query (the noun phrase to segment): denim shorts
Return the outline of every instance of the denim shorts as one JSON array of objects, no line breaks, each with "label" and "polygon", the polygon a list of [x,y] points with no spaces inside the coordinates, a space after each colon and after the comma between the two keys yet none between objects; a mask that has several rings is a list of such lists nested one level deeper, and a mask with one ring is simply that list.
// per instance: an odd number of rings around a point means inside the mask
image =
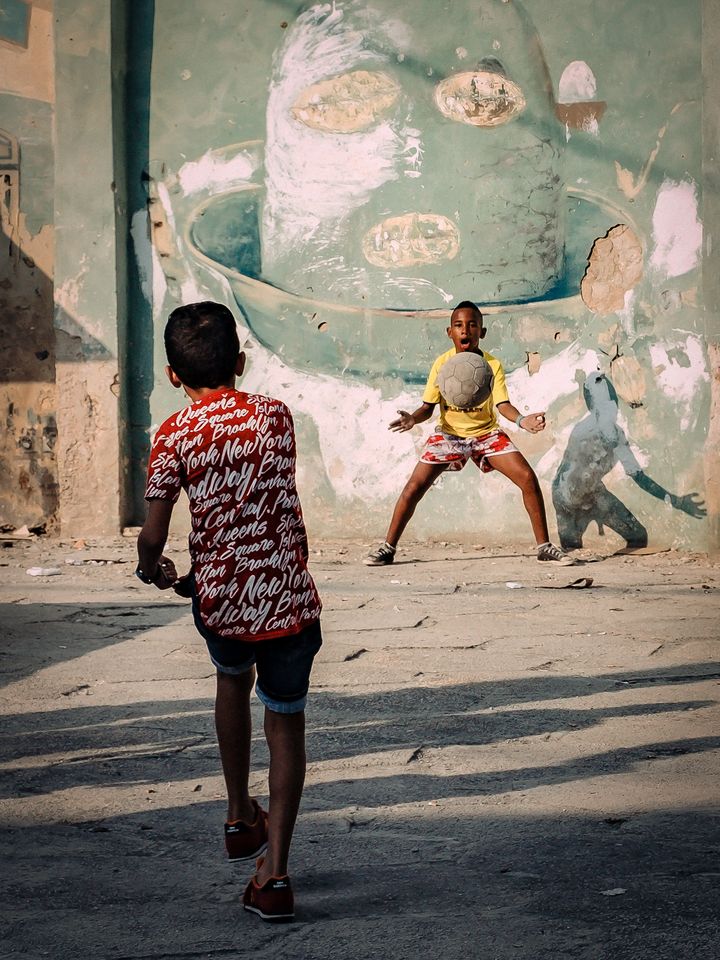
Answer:
[{"label": "denim shorts", "polygon": [[238,675],[245,673],[255,665],[257,671],[256,692],[262,703],[273,712],[289,714],[302,712],[306,705],[310,674],[314,658],[323,643],[319,619],[293,635],[257,641],[242,641],[219,636],[205,626],[200,617],[198,600],[193,590],[192,605],[193,615],[196,627],[206,642],[211,660],[218,671],[225,674]]}]

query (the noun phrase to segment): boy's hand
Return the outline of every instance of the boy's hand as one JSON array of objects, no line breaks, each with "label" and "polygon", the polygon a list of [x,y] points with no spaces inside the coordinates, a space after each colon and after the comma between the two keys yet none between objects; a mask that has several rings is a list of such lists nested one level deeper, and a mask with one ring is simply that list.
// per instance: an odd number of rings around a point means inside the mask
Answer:
[{"label": "boy's hand", "polygon": [[192,598],[192,569],[189,573],[176,579],[172,586],[175,593],[179,596],[185,598]]},{"label": "boy's hand", "polygon": [[538,433],[545,429],[545,412],[540,412],[538,413],[534,413],[523,416],[520,425],[523,430],[533,433]]},{"label": "boy's hand", "polygon": [[389,424],[389,430],[396,432],[405,432],[413,428],[416,424],[415,420],[412,414],[402,410],[397,411],[400,416]]},{"label": "boy's hand", "polygon": [[172,587],[178,579],[177,571],[173,561],[163,555],[158,562],[158,571],[153,584],[160,590],[166,590]]}]

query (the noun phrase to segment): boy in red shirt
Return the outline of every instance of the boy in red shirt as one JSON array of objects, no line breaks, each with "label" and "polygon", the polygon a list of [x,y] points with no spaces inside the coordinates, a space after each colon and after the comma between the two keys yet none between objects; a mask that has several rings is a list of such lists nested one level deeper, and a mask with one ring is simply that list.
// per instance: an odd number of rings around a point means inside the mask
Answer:
[{"label": "boy in red shirt", "polygon": [[[244,893],[244,907],[267,920],[290,920],[294,915],[293,893],[287,873],[288,855],[306,774],[304,710],[313,660],[322,643],[319,619],[321,604],[307,565],[307,539],[295,481],[295,435],[290,410],[278,400],[235,390],[235,377],[242,374],[244,363],[232,313],[220,304],[205,302],[182,306],[171,313],[165,331],[168,377],[175,388],[182,388],[192,402],[165,421],[157,431],[150,456],[146,494],[148,514],[138,539],[138,577],[144,582],[192,597],[194,620],[217,670],[215,721],[228,799],[225,839],[229,860],[249,860],[265,853]],[[265,706],[264,728],[270,754],[268,813],[248,793],[251,736],[250,695],[257,672],[256,693]],[[179,580],[172,561],[163,556],[172,510],[182,488],[188,495],[192,522],[189,545],[192,566],[189,574]]]}]

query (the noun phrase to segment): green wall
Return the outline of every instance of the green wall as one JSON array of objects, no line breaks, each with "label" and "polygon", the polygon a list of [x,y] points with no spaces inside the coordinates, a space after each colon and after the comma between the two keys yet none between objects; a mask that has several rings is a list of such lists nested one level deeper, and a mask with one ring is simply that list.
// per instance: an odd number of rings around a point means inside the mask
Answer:
[{"label": "green wall", "polygon": [[[55,228],[56,261],[44,260],[47,294],[54,296],[54,331],[48,328],[45,411],[57,421],[57,448],[47,454],[55,504],[41,507],[66,527],[108,530],[141,519],[144,466],[152,430],[180,402],[163,375],[162,329],[167,312],[182,301],[210,298],[226,302],[238,316],[248,358],[245,388],[280,395],[295,412],[300,444],[299,480],[313,533],[379,536],[428,430],[397,437],[385,429],[398,408],[414,408],[432,359],[446,348],[445,328],[451,304],[467,297],[482,305],[489,331],[485,345],[507,365],[512,400],[523,411],[546,409],[549,427],[539,437],[517,436],[564,528],[587,525],[586,546],[604,529],[613,545],[643,527],[654,544],[702,549],[716,545],[720,499],[717,473],[718,255],[712,241],[718,218],[718,131],[712,96],[718,81],[716,4],[609,0],[602,7],[552,0],[459,2],[338,0],[336,4],[137,2],[58,0],[53,10],[55,104],[0,90],[1,128],[26,141],[21,158],[22,211],[30,237]],[[443,480],[419,510],[410,533],[484,542],[530,539],[517,493],[498,477],[466,472]],[[5,379],[18,391],[18,371]]]},{"label": "green wall", "polygon": [[[704,303],[695,211],[704,211],[703,183],[701,3],[612,2],[590,8],[560,0],[527,0],[523,5],[410,3],[392,13],[382,1],[335,6],[365,48],[361,55],[343,53],[348,70],[383,69],[403,87],[404,129],[417,123],[426,164],[417,180],[370,189],[356,220],[398,204],[441,202],[452,190],[482,217],[483,176],[493,179],[495,249],[481,251],[499,289],[517,273],[517,236],[540,242],[522,151],[548,99],[534,91],[523,116],[504,125],[502,149],[481,130],[437,123],[424,106],[436,80],[475,67],[485,53],[478,38],[496,32],[493,55],[513,65],[509,78],[524,70],[517,31],[502,33],[508,6],[522,21],[528,56],[544,58],[557,111],[549,136],[558,149],[553,173],[569,195],[561,212],[565,262],[558,284],[536,297],[472,296],[490,290],[473,267],[449,290],[454,302],[469,296],[488,309],[488,348],[506,361],[513,398],[520,409],[548,409],[548,428],[543,436],[517,439],[538,472],[548,500],[555,486],[558,510],[580,510],[595,486],[600,500],[610,491],[649,532],[652,542],[705,547],[711,528],[685,494],[704,491],[706,465],[704,447],[711,405],[708,335],[715,336],[716,306]],[[347,189],[346,175],[319,163],[315,134],[293,140],[294,126],[274,113],[300,75],[292,47],[302,40],[312,52],[305,77],[314,82],[335,54],[302,26],[308,10],[280,3],[204,4],[202,9],[156,0],[149,95],[148,160],[152,251],[142,237],[135,249],[149,310],[143,344],[154,349],[155,388],[149,401],[153,424],[172,411],[179,399],[163,381],[162,325],[167,312],[181,300],[211,298],[227,301],[246,329],[249,363],[246,387],[278,394],[292,403],[300,427],[305,508],[320,533],[379,534],[424,436],[398,438],[384,429],[398,406],[413,408],[433,357],[445,349],[448,299],[399,298],[359,262],[351,222],[330,252],[342,271],[334,288],[314,259],[312,238],[293,244],[271,273],[268,192],[279,189],[267,167],[275,144],[296,150],[291,187],[300,208],[317,186],[301,166],[313,164],[329,196]],[[414,533],[487,539],[525,538],[527,524],[514,491],[496,477],[480,478],[467,472],[444,482],[418,513]],[[563,508],[560,489],[569,461],[578,468],[577,426],[598,436],[607,473],[594,466],[589,489]],[[595,258],[595,286],[580,285],[594,241],[620,223],[630,227],[635,244],[628,254]],[[619,402],[602,423],[588,408],[584,380],[598,372],[609,379]],[[568,64],[584,60],[598,85],[589,106],[568,97]],[[329,148],[357,163],[349,133],[330,131]],[[358,275],[370,307],[348,298],[341,278]],[[666,222],[677,213],[680,234],[674,237]],[[535,353],[541,367],[531,375],[527,358]],[[616,303],[601,294],[607,277]],[[627,439],[633,458],[619,457]],[[278,230],[291,230],[288,211]]]}]

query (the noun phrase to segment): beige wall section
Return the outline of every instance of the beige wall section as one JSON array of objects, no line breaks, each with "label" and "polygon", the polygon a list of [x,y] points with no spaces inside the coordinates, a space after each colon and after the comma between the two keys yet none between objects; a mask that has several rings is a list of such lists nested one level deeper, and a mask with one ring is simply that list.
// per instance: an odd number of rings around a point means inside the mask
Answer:
[{"label": "beige wall section", "polygon": [[[111,535],[119,532],[119,494],[118,343],[116,241],[112,120],[111,7],[109,0],[57,0],[56,5],[56,225],[55,314],[58,408],[58,475],[60,487],[59,527],[61,535]],[[92,43],[76,43],[76,37],[92,38]]]},{"label": "beige wall section", "polygon": [[53,4],[42,0],[31,5],[26,48],[0,39],[0,238],[0,320],[3,336],[0,357],[0,479],[0,523],[17,528],[25,526],[54,530],[57,505],[55,359],[53,321],[54,238],[52,220],[52,108],[54,96]]},{"label": "beige wall section", "polygon": [[57,355],[56,367],[58,436],[57,452],[59,485],[59,532],[66,536],[97,535],[115,535],[119,528],[118,435],[117,400],[113,392],[117,379],[117,361],[83,361],[81,340],[58,330],[56,343]]},{"label": "beige wall section", "polygon": [[52,319],[53,298],[52,291],[53,230],[50,225],[45,226],[34,236],[27,231],[22,213],[10,222],[7,208],[2,206],[0,216],[3,238],[10,253],[0,259],[0,313],[3,331],[2,361],[0,365],[0,409],[3,414],[3,429],[0,433],[0,469],[3,481],[0,487],[0,521],[16,527],[45,525],[52,531],[57,503],[55,394]]},{"label": "beige wall section", "polygon": [[53,36],[53,16],[51,0],[33,0],[30,15],[27,49],[16,46],[8,42],[0,41],[0,90],[27,98],[52,103],[54,95]]},{"label": "beige wall section", "polygon": [[711,385],[711,404],[708,430],[704,453],[704,468],[711,549],[720,553],[720,116],[716,107],[717,93],[720,83],[720,6],[716,0],[704,0],[703,7],[702,54],[703,76],[703,102],[708,106],[703,113],[703,219],[705,227],[703,274],[703,294],[706,306],[706,327]]}]

